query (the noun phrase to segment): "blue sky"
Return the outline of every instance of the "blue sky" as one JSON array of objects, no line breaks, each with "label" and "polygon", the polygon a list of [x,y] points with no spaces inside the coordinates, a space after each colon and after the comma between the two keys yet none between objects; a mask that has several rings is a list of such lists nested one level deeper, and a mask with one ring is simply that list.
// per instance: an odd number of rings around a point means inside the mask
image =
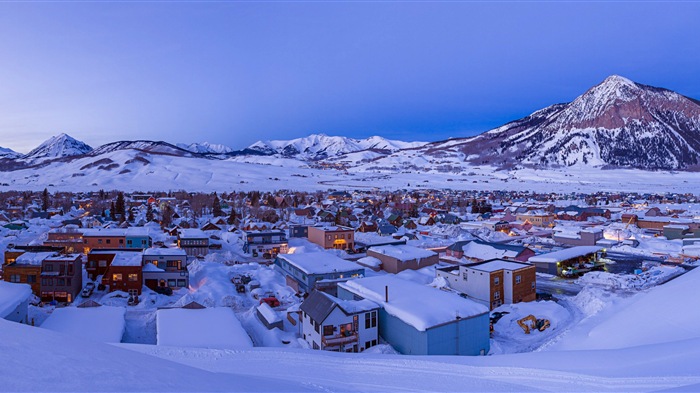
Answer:
[{"label": "blue sky", "polygon": [[700,99],[700,37],[697,26],[700,3],[584,2],[403,2],[174,2],[38,2],[34,3],[0,3],[0,144],[24,153],[52,135],[65,132],[94,146],[122,139],[147,139],[180,142],[206,141],[242,148],[260,139],[289,139],[316,133],[362,138],[374,135],[406,140],[437,140],[480,133],[554,103],[570,101],[611,74],[619,74],[641,83],[668,88]]}]

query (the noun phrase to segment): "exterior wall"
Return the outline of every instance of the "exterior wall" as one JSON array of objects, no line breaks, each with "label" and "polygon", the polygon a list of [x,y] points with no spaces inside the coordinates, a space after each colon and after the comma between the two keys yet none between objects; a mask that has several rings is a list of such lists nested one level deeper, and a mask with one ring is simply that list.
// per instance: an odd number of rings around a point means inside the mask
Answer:
[{"label": "exterior wall", "polygon": [[43,244],[47,246],[63,247],[67,253],[80,253],[84,251],[84,241],[82,233],[75,230],[73,231],[49,231],[46,239]]},{"label": "exterior wall", "polygon": [[41,292],[41,298],[45,301],[54,300],[68,303],[73,302],[82,289],[82,262],[79,257],[74,260],[59,260],[45,259],[42,263]]},{"label": "exterior wall", "polygon": [[[11,264],[3,267],[3,280],[7,282],[15,282],[27,284],[31,285],[32,293],[37,296],[40,296],[41,290],[40,282],[41,274],[41,266],[29,265],[21,265]],[[12,280],[15,275],[19,275],[19,280]]]},{"label": "exterior wall", "polygon": [[151,289],[154,289],[159,286],[163,287],[165,286],[176,289],[184,287],[189,287],[189,273],[187,269],[187,260],[186,255],[144,255],[142,259],[142,266],[149,264],[153,264],[164,271],[150,271],[146,270],[142,272],[144,285]]},{"label": "exterior wall", "polygon": [[326,249],[354,249],[354,231],[351,229],[347,229],[328,230],[318,227],[309,227],[308,232],[308,237],[311,242],[319,245]]},{"label": "exterior wall", "polygon": [[289,237],[302,238],[308,238],[309,227],[307,226],[291,226],[289,230]]},{"label": "exterior wall", "polygon": [[[323,321],[318,321],[318,332],[315,323],[308,315],[303,316],[302,332],[302,336],[312,348],[326,350],[346,352],[360,352],[378,343],[378,319],[377,310],[370,312],[362,312],[351,315],[346,315],[339,307],[335,307],[328,317]],[[375,323],[374,327],[365,328],[365,315],[369,313],[371,322],[371,313],[375,314]],[[325,331],[324,326],[334,326],[332,335],[324,335]],[[348,329],[349,334],[341,334],[341,330]]]},{"label": "exterior wall", "polygon": [[521,214],[517,214],[516,219],[523,222],[528,221],[534,225],[542,227],[548,226],[554,222],[554,215],[539,215]]},{"label": "exterior wall", "polygon": [[[349,279],[353,277],[364,275],[365,271],[363,268],[347,271],[339,271],[330,273],[318,274],[307,274],[302,271],[293,264],[280,258],[276,258],[274,263],[277,267],[286,277],[287,285],[295,289],[299,292],[303,291],[309,293],[315,288],[328,293],[334,296],[337,294],[337,280],[343,278]],[[332,285],[322,285],[317,281],[332,280],[334,281]],[[296,282],[296,285],[290,285],[291,281]]]},{"label": "exterior wall", "polygon": [[556,263],[540,262],[533,262],[533,264],[536,268],[536,272],[545,273],[554,275],[558,275],[559,274],[559,270]]},{"label": "exterior wall", "polygon": [[[505,285],[504,289],[506,294],[506,303],[509,304],[513,303],[535,301],[536,299],[536,268],[533,266],[513,271],[505,271],[504,283]],[[517,277],[520,276],[520,283],[517,282]]]},{"label": "exterior wall", "polygon": [[[103,279],[109,287],[109,291],[111,292],[119,290],[129,293],[131,291],[135,291],[139,296],[142,291],[143,281],[142,266],[110,266],[107,273]],[[135,275],[132,279],[130,275]]]},{"label": "exterior wall", "polygon": [[178,246],[184,250],[188,256],[192,256],[195,257],[199,255],[207,255],[209,250],[208,248],[209,244],[209,238],[195,239],[186,238],[182,238],[178,240]]},{"label": "exterior wall", "polygon": [[25,253],[25,251],[21,250],[12,250],[14,251],[7,250],[4,254],[4,265],[8,265],[15,262],[16,258]]},{"label": "exterior wall", "polygon": [[148,236],[125,236],[126,244],[126,248],[137,248],[144,249],[148,248],[152,246],[152,239]]},{"label": "exterior wall", "polygon": [[463,269],[467,272],[466,289],[466,294],[475,300],[491,308],[492,294],[491,290],[492,288],[491,277],[490,273],[468,268]]},{"label": "exterior wall", "polygon": [[99,275],[104,275],[107,271],[109,267],[115,256],[114,252],[111,254],[96,252],[98,253],[94,253],[90,252],[87,257],[88,260],[85,269],[89,278],[94,281]]},{"label": "exterior wall", "polygon": [[553,240],[560,243],[565,244],[576,246],[595,246],[597,241],[603,239],[603,231],[590,232],[586,231],[581,231],[578,238],[565,237],[554,235],[552,236]]},{"label": "exterior wall", "polygon": [[126,246],[125,236],[84,236],[84,247],[83,252],[87,254],[94,249],[102,249],[121,248],[125,248]]}]

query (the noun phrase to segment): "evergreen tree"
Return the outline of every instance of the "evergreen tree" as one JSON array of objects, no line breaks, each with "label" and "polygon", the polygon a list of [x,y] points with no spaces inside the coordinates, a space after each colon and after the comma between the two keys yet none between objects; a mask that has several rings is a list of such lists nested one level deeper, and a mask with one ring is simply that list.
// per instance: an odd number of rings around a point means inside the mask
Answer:
[{"label": "evergreen tree", "polygon": [[116,220],[115,215],[115,209],[116,211],[115,203],[113,202],[111,202],[110,211],[110,220],[114,221]]},{"label": "evergreen tree", "polygon": [[214,217],[220,217],[225,215],[225,214],[222,210],[220,200],[216,193],[214,195],[214,199],[213,203],[212,210]]},{"label": "evergreen tree", "polygon": [[174,212],[173,208],[169,205],[166,205],[163,211],[161,219],[161,225],[163,228],[167,228],[171,226]]},{"label": "evergreen tree", "polygon": [[119,192],[116,199],[115,212],[116,215],[119,215],[120,219],[121,223],[122,222],[126,219],[126,215],[125,206],[124,196],[122,192]]},{"label": "evergreen tree", "polygon": [[153,220],[154,216],[154,215],[151,204],[148,204],[146,214],[146,221],[149,222]]},{"label": "evergreen tree", "polygon": [[46,212],[49,206],[49,197],[48,190],[45,188],[42,193],[42,211]]},{"label": "evergreen tree", "polygon": [[231,211],[229,217],[228,216],[227,222],[229,225],[233,225],[234,224],[236,219],[237,219],[237,215],[235,209],[231,207]]},{"label": "evergreen tree", "polygon": [[130,222],[134,222],[135,218],[134,213],[133,215],[133,210],[130,209],[129,212],[128,217],[128,221]]}]

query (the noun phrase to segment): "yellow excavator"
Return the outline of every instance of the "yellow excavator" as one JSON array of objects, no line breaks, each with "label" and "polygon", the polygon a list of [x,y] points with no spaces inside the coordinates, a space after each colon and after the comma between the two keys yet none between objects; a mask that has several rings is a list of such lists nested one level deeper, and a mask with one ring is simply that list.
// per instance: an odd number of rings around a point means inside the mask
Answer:
[{"label": "yellow excavator", "polygon": [[529,315],[517,321],[518,325],[524,330],[525,334],[530,334],[530,330],[536,329],[540,331],[543,331],[550,327],[550,321],[546,319],[538,319],[533,315]]}]

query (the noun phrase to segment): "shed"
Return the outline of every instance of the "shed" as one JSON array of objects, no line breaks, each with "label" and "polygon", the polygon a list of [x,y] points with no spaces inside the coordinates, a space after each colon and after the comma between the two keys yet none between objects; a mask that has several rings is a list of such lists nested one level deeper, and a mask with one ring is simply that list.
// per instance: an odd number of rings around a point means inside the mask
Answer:
[{"label": "shed", "polygon": [[279,315],[266,303],[261,303],[256,309],[256,314],[259,320],[270,330],[276,328],[283,330],[283,322]]}]

